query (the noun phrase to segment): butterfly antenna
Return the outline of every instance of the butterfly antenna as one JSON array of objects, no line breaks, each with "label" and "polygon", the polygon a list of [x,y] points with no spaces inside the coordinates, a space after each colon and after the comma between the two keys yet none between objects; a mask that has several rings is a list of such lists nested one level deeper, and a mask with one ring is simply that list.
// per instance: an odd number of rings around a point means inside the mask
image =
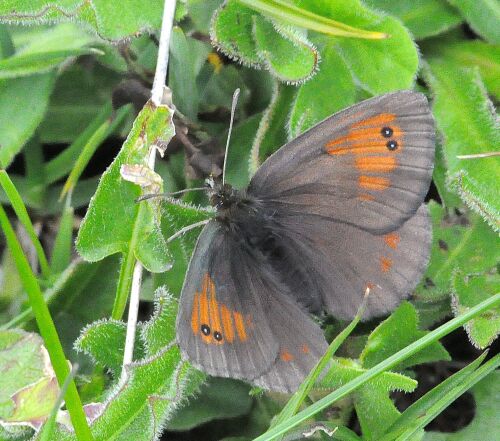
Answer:
[{"label": "butterfly antenna", "polygon": [[206,191],[208,187],[199,187],[195,188],[189,188],[174,192],[166,193],[152,193],[143,195],[139,197],[135,200],[135,202],[139,202],[150,199],[155,198],[168,197],[180,195],[186,193],[193,191]]},{"label": "butterfly antenna", "polygon": [[228,134],[225,151],[224,160],[222,180],[222,181],[223,186],[225,182],[226,168],[227,160],[229,144],[232,131],[233,124],[236,107],[240,91],[239,87],[234,92],[232,100],[231,114],[230,123]]}]

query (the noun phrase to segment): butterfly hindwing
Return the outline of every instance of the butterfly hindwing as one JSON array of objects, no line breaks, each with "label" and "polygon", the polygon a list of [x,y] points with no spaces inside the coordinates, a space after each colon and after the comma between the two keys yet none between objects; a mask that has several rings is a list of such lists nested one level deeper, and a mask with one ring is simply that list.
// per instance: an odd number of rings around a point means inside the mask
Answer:
[{"label": "butterfly hindwing", "polygon": [[[201,233],[190,264],[182,292],[177,323],[177,334],[182,353],[195,366],[212,375],[244,379],[250,382],[274,369],[279,361],[285,359],[291,370],[284,381],[279,375],[274,383],[263,380],[257,383],[267,388],[289,392],[300,383],[326,348],[326,343],[319,327],[312,320],[293,300],[285,284],[281,283],[270,266],[241,244],[235,236],[216,221],[211,221]],[[293,360],[286,355],[293,353]]]},{"label": "butterfly hindwing", "polygon": [[322,306],[336,318],[350,319],[354,316],[362,301],[366,288],[371,288],[364,319],[386,314],[395,308],[403,298],[408,297],[424,273],[429,257],[432,237],[430,221],[426,205],[421,205],[416,214],[407,221],[399,228],[389,233],[379,235],[345,224],[308,215],[294,216],[284,216],[279,219],[287,261],[282,265],[291,266],[301,266],[306,269],[306,276],[302,275],[295,285],[302,284],[298,290],[318,297]]},{"label": "butterfly hindwing", "polygon": [[284,146],[266,160],[253,177],[249,187],[249,193],[272,204],[274,209],[287,211],[297,215],[306,213],[329,218],[379,234],[393,231],[414,214],[422,202],[430,184],[434,157],[434,123],[425,95],[409,91],[401,91],[367,100],[331,116]]}]

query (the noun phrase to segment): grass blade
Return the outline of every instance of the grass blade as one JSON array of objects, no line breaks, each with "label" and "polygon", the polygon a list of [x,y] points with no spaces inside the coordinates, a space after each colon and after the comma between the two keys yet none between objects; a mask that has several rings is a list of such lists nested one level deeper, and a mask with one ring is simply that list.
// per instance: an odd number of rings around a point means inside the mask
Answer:
[{"label": "grass blade", "polygon": [[[70,371],[58,334],[48,308],[45,302],[38,282],[30,267],[29,263],[23,251],[5,211],[0,205],[0,225],[5,234],[7,245],[11,252],[20,275],[24,288],[27,293],[41,335],[43,339],[60,386],[62,386]],[[92,441],[93,437],[90,431],[79,395],[74,381],[70,381],[67,391],[66,400],[66,406],[69,412],[77,438],[81,441]]]},{"label": "grass blade", "polygon": [[332,36],[348,37],[366,39],[384,39],[389,36],[384,33],[358,29],[340,22],[318,15],[282,0],[237,0],[241,3],[250,8],[267,16],[289,24]]},{"label": "grass blade", "polygon": [[466,313],[456,317],[437,328],[423,337],[375,366],[366,372],[318,401],[289,419],[275,426],[262,435],[261,435],[253,441],[265,441],[272,440],[285,433],[292,428],[296,426],[350,393],[358,388],[363,384],[372,379],[381,373],[397,365],[402,361],[466,323],[473,318],[500,302],[500,293],[491,297],[472,308]]},{"label": "grass blade", "polygon": [[36,233],[23,201],[16,188],[5,170],[0,170],[0,184],[5,192],[19,220],[25,229],[36,251],[39,262],[42,275],[46,279],[50,276],[51,272],[46,255]]}]

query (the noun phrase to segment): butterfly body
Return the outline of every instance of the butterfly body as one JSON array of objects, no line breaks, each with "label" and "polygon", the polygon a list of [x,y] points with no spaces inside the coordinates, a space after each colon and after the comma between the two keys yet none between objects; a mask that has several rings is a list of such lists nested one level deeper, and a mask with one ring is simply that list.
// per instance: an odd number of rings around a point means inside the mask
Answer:
[{"label": "butterfly body", "polygon": [[238,190],[227,184],[214,183],[209,190],[210,201],[218,212],[201,233],[191,260],[182,292],[177,324],[178,338],[183,355],[193,364],[212,375],[241,378],[268,389],[289,392],[295,390],[326,349],[327,344],[320,328],[311,313],[318,315],[324,311],[340,319],[352,319],[368,287],[371,291],[364,319],[387,314],[410,294],[424,272],[429,254],[431,230],[426,208],[422,203],[431,178],[434,154],[434,125],[425,96],[412,92],[397,92],[365,101],[330,117],[281,148],[264,162],[246,189]]}]

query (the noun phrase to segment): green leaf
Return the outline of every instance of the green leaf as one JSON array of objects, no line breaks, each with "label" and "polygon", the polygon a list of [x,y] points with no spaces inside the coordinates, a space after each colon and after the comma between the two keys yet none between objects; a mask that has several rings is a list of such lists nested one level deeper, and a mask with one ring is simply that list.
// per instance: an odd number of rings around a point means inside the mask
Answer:
[{"label": "green leaf", "polygon": [[500,44],[500,28],[498,24],[500,20],[500,4],[495,0],[448,0],[451,4],[457,8],[472,28],[477,33],[488,41],[494,44]]},{"label": "green leaf", "polygon": [[25,143],[29,140],[45,114],[54,83],[54,74],[49,73],[7,80],[0,80],[0,167],[6,168],[10,165],[16,154],[20,152]]},{"label": "green leaf", "polygon": [[96,261],[117,252],[121,252],[138,260],[151,272],[161,272],[170,267],[169,253],[159,226],[159,214],[156,205],[148,202],[136,203],[135,200],[141,193],[140,187],[121,178],[120,170],[123,165],[135,165],[147,167],[149,154],[155,143],[168,142],[174,133],[171,110],[166,106],[154,106],[150,101],[138,115],[131,131],[120,152],[111,165],[102,176],[99,186],[80,228],[76,244],[78,252],[88,261]]},{"label": "green leaf", "polygon": [[454,66],[435,61],[430,64],[431,69],[426,75],[435,95],[433,109],[439,131],[443,134],[444,140],[443,147],[448,169],[449,182],[459,193],[461,197],[468,206],[483,216],[493,229],[500,232],[500,182],[490,177],[500,175],[500,163],[496,157],[461,159],[457,156],[490,152],[500,145],[500,135],[498,119],[489,100],[477,71],[458,69]]},{"label": "green leaf", "polygon": [[[452,280],[452,286],[453,292],[452,297],[454,314],[458,315],[466,311],[471,307],[492,296],[500,291],[500,276],[495,270],[495,274],[490,274],[478,275],[474,274],[470,275],[465,275],[459,271],[455,273]],[[491,344],[497,337],[500,332],[500,306],[476,317],[466,324],[465,328],[472,344],[480,349],[483,349]]]},{"label": "green leaf", "polygon": [[415,291],[415,295],[417,299],[429,301],[447,297],[451,292],[451,278],[455,269],[459,269],[468,274],[477,273],[481,274],[493,268],[500,259],[499,248],[493,244],[498,244],[498,237],[479,216],[472,213],[468,213],[464,215],[457,215],[452,211],[448,211],[432,200],[429,205],[433,228],[433,238],[430,262],[425,275]]},{"label": "green leaf", "polygon": [[253,36],[255,41],[257,53],[263,66],[275,77],[279,80],[288,84],[296,84],[306,82],[309,78],[313,76],[317,68],[319,57],[317,50],[313,44],[307,40],[305,33],[293,28],[282,26],[257,16],[253,16]]},{"label": "green leaf", "polygon": [[369,6],[383,11],[391,15],[398,17],[410,31],[417,40],[440,34],[460,24],[462,19],[455,9],[448,4],[446,0],[366,0],[365,3]]},{"label": "green leaf", "polygon": [[82,4],[80,0],[68,0],[53,2],[47,5],[46,0],[23,0],[12,2],[3,2],[0,7],[0,22],[25,24],[50,23],[57,21],[77,21],[91,26],[104,40],[119,41],[145,31],[152,31],[160,27],[163,7],[163,2],[159,0],[150,1],[146,8],[141,0],[124,0],[118,9],[116,5],[105,0],[96,0]]},{"label": "green leaf", "polygon": [[500,391],[500,372],[497,371],[490,374],[471,389],[475,400],[475,415],[473,420],[469,425],[455,433],[446,433],[430,432],[426,434],[424,441],[496,441],[500,432],[500,422],[498,416],[497,404]]},{"label": "green leaf", "polygon": [[[360,356],[360,360],[364,368],[369,368],[374,366],[393,354],[429,333],[418,328],[418,314],[414,307],[408,302],[404,302],[369,335],[367,343]],[[396,367],[398,371],[414,365],[431,362],[445,360],[450,360],[449,354],[439,342],[436,342],[426,348],[426,350],[406,359],[402,364]]]},{"label": "green leaf", "polygon": [[7,58],[0,60],[0,79],[12,78],[50,71],[65,61],[68,57],[75,57],[81,55],[98,53],[98,51],[87,46],[96,40],[79,27],[69,23],[63,24],[47,29],[34,28],[28,40],[28,44],[21,48],[13,55]]},{"label": "green leaf", "polygon": [[356,91],[355,85],[350,71],[332,44],[327,43],[324,47],[320,46],[322,57],[321,68],[312,79],[300,86],[291,110],[289,119],[290,137],[294,138],[335,112],[354,104]]},{"label": "green leaf", "polygon": [[441,42],[433,39],[431,43],[426,44],[423,42],[422,49],[427,59],[445,60],[448,63],[452,63],[457,67],[467,67],[472,68],[477,67],[486,86],[489,92],[500,100],[500,46],[492,44],[479,40],[455,42],[451,44],[446,42]]},{"label": "green leaf", "polygon": [[213,420],[239,417],[248,413],[252,405],[252,399],[249,394],[249,386],[242,382],[229,379],[215,378],[211,378],[207,383],[202,386],[195,399],[191,400],[188,404],[177,412],[168,424],[167,430],[182,431],[190,430],[200,425]]},{"label": "green leaf", "polygon": [[252,176],[263,161],[281,146],[288,140],[287,123],[288,110],[294,98],[296,92],[295,88],[275,82],[273,94],[270,104],[262,116],[251,150],[249,164],[249,175]]},{"label": "green leaf", "polygon": [[[177,304],[161,290],[157,295],[156,312],[152,319],[144,325],[140,334],[140,339],[145,351],[144,357],[137,359],[126,367],[126,376],[120,387],[113,387],[106,394],[100,408],[100,415],[90,426],[95,439],[151,441],[158,439],[162,429],[183,400],[198,388],[204,376],[191,368],[181,360],[180,351],[174,340]],[[118,370],[118,356],[112,354],[113,348],[110,343],[118,341],[116,326],[98,322],[87,329],[92,332],[92,340],[89,333],[84,333],[79,340],[79,347],[91,347],[94,355],[107,353],[109,361],[113,363]],[[74,435],[69,434],[66,428],[58,426],[53,441],[76,441]],[[112,330],[112,340],[108,339],[110,326]]]},{"label": "green leaf", "polygon": [[327,0],[295,0],[295,3],[311,11],[324,16],[334,18],[352,26],[384,32],[391,36],[383,40],[335,39],[337,49],[342,56],[361,86],[371,94],[380,94],[395,90],[413,88],[418,66],[418,56],[416,47],[408,31],[397,19],[374,12],[362,4],[360,0],[347,0],[340,2],[334,2]]},{"label": "green leaf", "polygon": [[433,174],[433,181],[437,188],[439,196],[444,206],[449,209],[454,208],[459,208],[463,206],[463,204],[458,194],[451,189],[448,188],[447,179],[447,167],[445,161],[442,144],[436,143],[435,158]]},{"label": "green leaf", "polygon": [[7,425],[16,423],[38,429],[50,413],[58,395],[58,385],[46,350],[40,337],[36,334],[15,329],[0,332],[0,377],[0,421]]}]

